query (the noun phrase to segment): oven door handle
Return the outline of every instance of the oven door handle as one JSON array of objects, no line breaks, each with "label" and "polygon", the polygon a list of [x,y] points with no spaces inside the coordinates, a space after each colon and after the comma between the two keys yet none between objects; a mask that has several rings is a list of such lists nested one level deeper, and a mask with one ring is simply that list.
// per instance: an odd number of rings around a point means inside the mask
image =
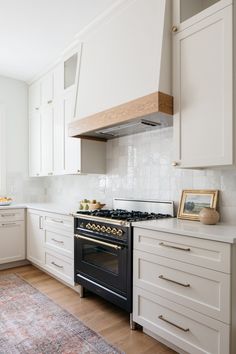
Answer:
[{"label": "oven door handle", "polygon": [[75,237],[81,239],[93,242],[99,244],[109,247],[113,248],[117,250],[123,249],[121,248],[123,247],[113,244],[112,244],[102,241],[96,239],[96,240],[89,237],[87,237],[80,235],[75,234]]}]

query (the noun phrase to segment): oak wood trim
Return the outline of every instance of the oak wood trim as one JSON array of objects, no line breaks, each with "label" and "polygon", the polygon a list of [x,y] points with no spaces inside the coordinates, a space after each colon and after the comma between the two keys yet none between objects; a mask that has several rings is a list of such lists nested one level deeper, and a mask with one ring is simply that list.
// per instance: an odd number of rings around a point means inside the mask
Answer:
[{"label": "oak wood trim", "polygon": [[128,122],[134,119],[146,116],[158,112],[170,115],[173,115],[173,97],[167,94],[160,92],[155,92],[153,93],[106,110],[84,118],[80,119],[74,121],[69,124],[69,136],[74,137],[81,137],[85,136],[88,138],[90,132],[101,129],[109,127],[117,124],[122,123]]}]

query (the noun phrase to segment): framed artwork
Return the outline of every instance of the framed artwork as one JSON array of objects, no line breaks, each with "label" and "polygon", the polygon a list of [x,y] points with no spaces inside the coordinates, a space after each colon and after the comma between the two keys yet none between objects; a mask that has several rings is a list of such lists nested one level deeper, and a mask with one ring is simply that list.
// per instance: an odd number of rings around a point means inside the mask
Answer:
[{"label": "framed artwork", "polygon": [[198,220],[199,222],[199,213],[203,208],[208,207],[216,209],[218,200],[218,196],[219,192],[218,190],[183,190],[182,193],[177,216],[180,219],[194,220]]}]

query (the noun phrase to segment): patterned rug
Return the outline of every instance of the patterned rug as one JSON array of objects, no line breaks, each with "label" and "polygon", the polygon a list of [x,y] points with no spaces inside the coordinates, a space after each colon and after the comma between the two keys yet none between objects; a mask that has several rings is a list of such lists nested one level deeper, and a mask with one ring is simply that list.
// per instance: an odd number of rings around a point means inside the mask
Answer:
[{"label": "patterned rug", "polygon": [[9,275],[0,275],[0,354],[17,354],[21,353],[28,354],[54,354],[58,353],[63,354],[117,354],[121,352],[110,345],[101,337],[96,333],[87,327],[75,317],[57,305],[46,296],[14,274]]}]

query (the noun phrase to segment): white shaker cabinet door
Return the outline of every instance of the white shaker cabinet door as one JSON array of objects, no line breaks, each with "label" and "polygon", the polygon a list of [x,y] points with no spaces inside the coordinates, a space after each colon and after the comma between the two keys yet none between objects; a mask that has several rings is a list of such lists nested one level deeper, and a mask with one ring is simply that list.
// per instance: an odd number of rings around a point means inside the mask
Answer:
[{"label": "white shaker cabinet door", "polygon": [[65,168],[65,133],[64,112],[63,100],[61,97],[60,99],[56,99],[54,102],[53,109],[53,156],[54,174],[62,174]]},{"label": "white shaker cabinet door", "polygon": [[232,82],[233,78],[232,29],[232,5],[212,15],[184,30],[174,35],[173,63],[174,67],[174,97],[175,101],[174,132],[176,163],[181,167],[202,167],[224,165],[231,165],[233,161],[233,116],[232,107],[233,87]]},{"label": "white shaker cabinet door", "polygon": [[8,263],[16,261],[25,259],[25,226],[24,221],[8,221],[6,222],[1,222],[0,225],[0,264]]},{"label": "white shaker cabinet door", "polygon": [[68,89],[64,97],[64,108],[65,130],[65,174],[70,174],[79,173],[81,169],[81,139],[76,138],[72,138],[68,136],[68,124],[73,120],[74,98],[74,93],[73,89]]},{"label": "white shaker cabinet door", "polygon": [[49,176],[53,174],[53,109],[52,105],[47,105],[49,106],[45,106],[42,110],[41,125],[41,143],[42,163],[42,175],[49,175]]},{"label": "white shaker cabinet door", "polygon": [[45,232],[43,229],[43,218],[39,213],[32,211],[28,211],[27,216],[27,259],[39,265],[43,265],[45,262],[45,253],[44,248],[45,236]]},{"label": "white shaker cabinet door", "polygon": [[29,119],[29,175],[32,177],[39,176],[41,172],[41,116],[40,111],[36,111],[32,113],[31,112]]}]

